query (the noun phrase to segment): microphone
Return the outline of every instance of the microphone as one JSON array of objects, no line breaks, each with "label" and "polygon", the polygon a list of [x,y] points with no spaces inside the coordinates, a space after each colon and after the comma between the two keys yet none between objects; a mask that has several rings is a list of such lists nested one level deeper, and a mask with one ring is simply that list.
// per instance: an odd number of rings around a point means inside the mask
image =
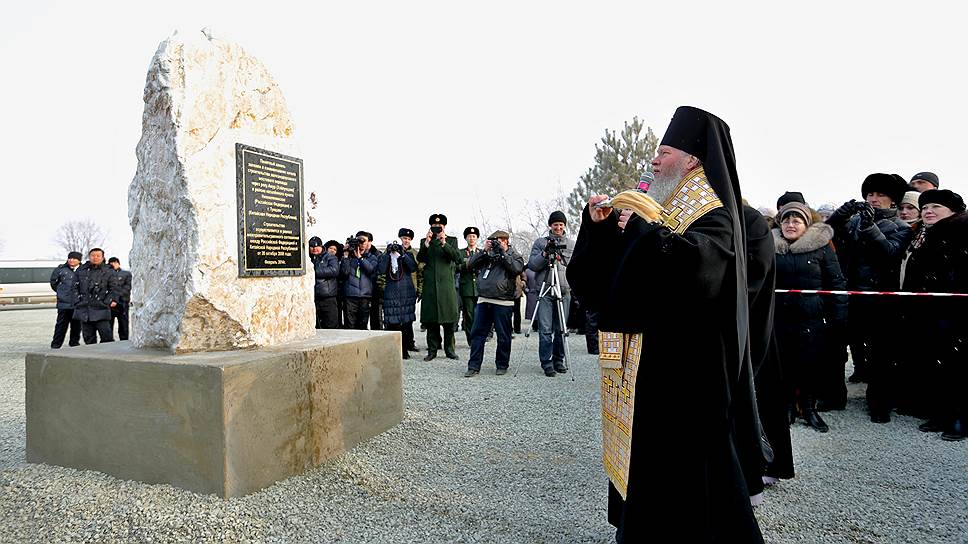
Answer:
[{"label": "microphone", "polygon": [[[641,174],[637,186],[635,190],[642,193],[647,193],[651,185],[655,180],[653,172],[647,170]],[[612,199],[610,198],[594,205],[595,208],[612,207]]]}]

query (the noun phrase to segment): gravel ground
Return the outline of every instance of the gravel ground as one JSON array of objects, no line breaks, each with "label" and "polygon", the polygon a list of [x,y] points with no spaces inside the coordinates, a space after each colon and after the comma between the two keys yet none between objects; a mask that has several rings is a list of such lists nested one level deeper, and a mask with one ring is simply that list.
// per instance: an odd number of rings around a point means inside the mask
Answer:
[{"label": "gravel ground", "polygon": [[[605,521],[606,480],[600,466],[599,407],[596,358],[584,354],[583,338],[572,337],[573,372],[552,379],[543,376],[536,360],[537,337],[514,339],[511,372],[503,377],[494,376],[492,343],[480,377],[461,379],[468,351],[458,336],[460,360],[405,361],[405,419],[401,424],[334,461],[241,499],[223,500],[170,487],[119,480],[99,473],[24,463],[24,352],[46,349],[55,316],[54,310],[0,311],[0,542],[611,542],[613,532]],[[945,443],[936,435],[917,432],[918,420],[898,415],[890,425],[872,425],[864,414],[862,388],[852,387],[848,410],[824,415],[832,431],[821,435],[799,424],[792,429],[798,477],[768,490],[766,503],[756,511],[768,543],[968,542],[968,443]]]}]

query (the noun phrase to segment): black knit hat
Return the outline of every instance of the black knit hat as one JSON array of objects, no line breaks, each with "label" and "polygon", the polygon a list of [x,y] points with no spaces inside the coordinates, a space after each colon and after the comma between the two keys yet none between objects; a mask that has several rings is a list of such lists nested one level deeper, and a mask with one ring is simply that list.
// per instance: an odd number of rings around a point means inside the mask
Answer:
[{"label": "black knit hat", "polygon": [[323,243],[321,239],[317,236],[314,236],[310,238],[308,243],[309,247],[322,247]]},{"label": "black knit hat", "polygon": [[899,204],[908,188],[902,177],[895,174],[875,173],[868,176],[862,184],[861,193],[862,198],[866,198],[867,195],[872,192],[879,192],[889,197],[895,204]]},{"label": "black knit hat", "polygon": [[930,172],[921,172],[912,176],[911,180],[912,184],[915,180],[921,180],[926,181],[932,184],[935,188],[939,188],[940,184],[938,176],[934,173]]},{"label": "black knit hat", "polygon": [[959,194],[947,189],[931,189],[921,193],[919,199],[919,204],[922,208],[925,204],[932,203],[939,204],[944,206],[956,213],[962,213],[967,209],[963,199]]},{"label": "black knit hat", "polygon": [[778,210],[779,209],[789,202],[797,202],[803,204],[807,204],[801,192],[795,192],[787,191],[782,195],[778,198],[776,206]]},{"label": "black knit hat", "polygon": [[550,214],[548,221],[549,226],[556,222],[561,222],[567,224],[567,220],[565,215],[561,210],[555,211]]},{"label": "black knit hat", "polygon": [[480,237],[480,233],[478,228],[476,227],[471,226],[464,229],[463,234],[463,238],[466,239],[469,234],[473,234],[479,237]]},{"label": "black knit hat", "polygon": [[429,221],[430,225],[436,224],[447,225],[447,218],[445,215],[437,213],[430,216]]},{"label": "black knit hat", "polygon": [[68,253],[67,259],[74,259],[81,260],[83,259],[83,255],[79,252],[75,251],[72,251]]},{"label": "black knit hat", "polygon": [[401,228],[398,232],[398,238],[407,237],[408,237],[412,240],[415,236],[414,232],[410,229],[406,228]]}]

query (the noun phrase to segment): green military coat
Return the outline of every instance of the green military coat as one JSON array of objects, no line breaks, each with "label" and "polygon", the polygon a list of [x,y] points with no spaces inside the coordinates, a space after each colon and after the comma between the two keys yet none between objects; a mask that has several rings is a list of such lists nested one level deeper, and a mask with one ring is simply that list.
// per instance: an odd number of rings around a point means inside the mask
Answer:
[{"label": "green military coat", "polygon": [[461,256],[463,260],[458,269],[460,274],[458,288],[460,297],[478,297],[477,283],[476,285],[477,276],[474,270],[469,269],[466,264],[471,255],[484,251],[478,247],[472,252],[465,248],[460,250]]},{"label": "green military coat", "polygon": [[442,245],[438,239],[433,239],[428,248],[425,239],[420,239],[420,247],[417,257],[418,262],[424,263],[421,310],[420,319],[422,323],[457,323],[459,311],[455,281],[456,270],[465,262],[457,245],[457,237],[446,236],[446,244]]}]

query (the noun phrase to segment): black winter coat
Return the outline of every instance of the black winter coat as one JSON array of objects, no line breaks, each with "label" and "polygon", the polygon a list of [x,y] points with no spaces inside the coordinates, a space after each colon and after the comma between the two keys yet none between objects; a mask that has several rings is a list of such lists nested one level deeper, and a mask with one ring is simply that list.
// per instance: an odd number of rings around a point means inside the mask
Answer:
[{"label": "black winter coat", "polygon": [[[801,238],[791,244],[783,237],[779,228],[773,229],[774,243],[776,247],[776,285],[778,289],[817,290],[845,290],[846,284],[837,257],[830,243],[835,231],[827,224],[818,223],[810,226]],[[776,298],[775,321],[777,328],[785,332],[821,331],[826,325],[842,325],[846,319],[847,307],[847,295],[830,295],[779,293]],[[817,337],[818,346],[824,340]]]},{"label": "black winter coat", "polygon": [[378,274],[385,276],[385,282],[383,296],[384,322],[390,324],[402,324],[411,323],[416,320],[416,288],[413,283],[412,275],[417,269],[417,263],[412,253],[405,251],[398,259],[398,269],[395,274],[392,269],[390,253],[383,253],[379,260],[377,268]]},{"label": "black winter coat", "polygon": [[849,290],[876,291],[897,291],[900,286],[900,266],[913,234],[913,229],[906,223],[897,217],[896,209],[875,209],[875,224],[867,228],[860,228],[860,217],[857,213],[849,217],[837,211],[828,219],[827,224],[833,227],[838,240],[843,240],[843,247],[837,247],[838,258],[844,262],[842,266]]},{"label": "black winter coat", "polygon": [[50,279],[50,287],[56,292],[57,298],[57,309],[73,309],[75,304],[75,291],[74,293],[75,272],[67,263],[63,263],[53,270]]},{"label": "black winter coat", "polygon": [[314,296],[316,300],[333,297],[337,295],[337,277],[339,273],[340,264],[336,256],[324,251],[318,255],[312,255],[310,258],[314,268],[315,279]]},{"label": "black winter coat", "polygon": [[118,279],[119,299],[119,303],[127,305],[130,301],[130,297],[132,286],[132,275],[130,271],[118,268],[119,269],[114,272]]},{"label": "black winter coat", "polygon": [[120,288],[117,274],[108,264],[104,263],[98,267],[87,261],[75,271],[74,291],[75,303],[73,318],[83,322],[91,322],[111,319],[111,302],[119,303]]},{"label": "black winter coat", "polygon": [[904,286],[904,291],[925,292],[947,292],[968,293],[968,214],[961,213],[941,220],[926,229],[923,242],[919,247],[913,249],[907,263]]},{"label": "black winter coat", "polygon": [[515,297],[517,278],[525,268],[523,257],[514,250],[513,246],[509,246],[507,252],[484,251],[472,254],[468,260],[466,266],[477,273],[477,287],[479,297],[501,300],[513,301]]}]

